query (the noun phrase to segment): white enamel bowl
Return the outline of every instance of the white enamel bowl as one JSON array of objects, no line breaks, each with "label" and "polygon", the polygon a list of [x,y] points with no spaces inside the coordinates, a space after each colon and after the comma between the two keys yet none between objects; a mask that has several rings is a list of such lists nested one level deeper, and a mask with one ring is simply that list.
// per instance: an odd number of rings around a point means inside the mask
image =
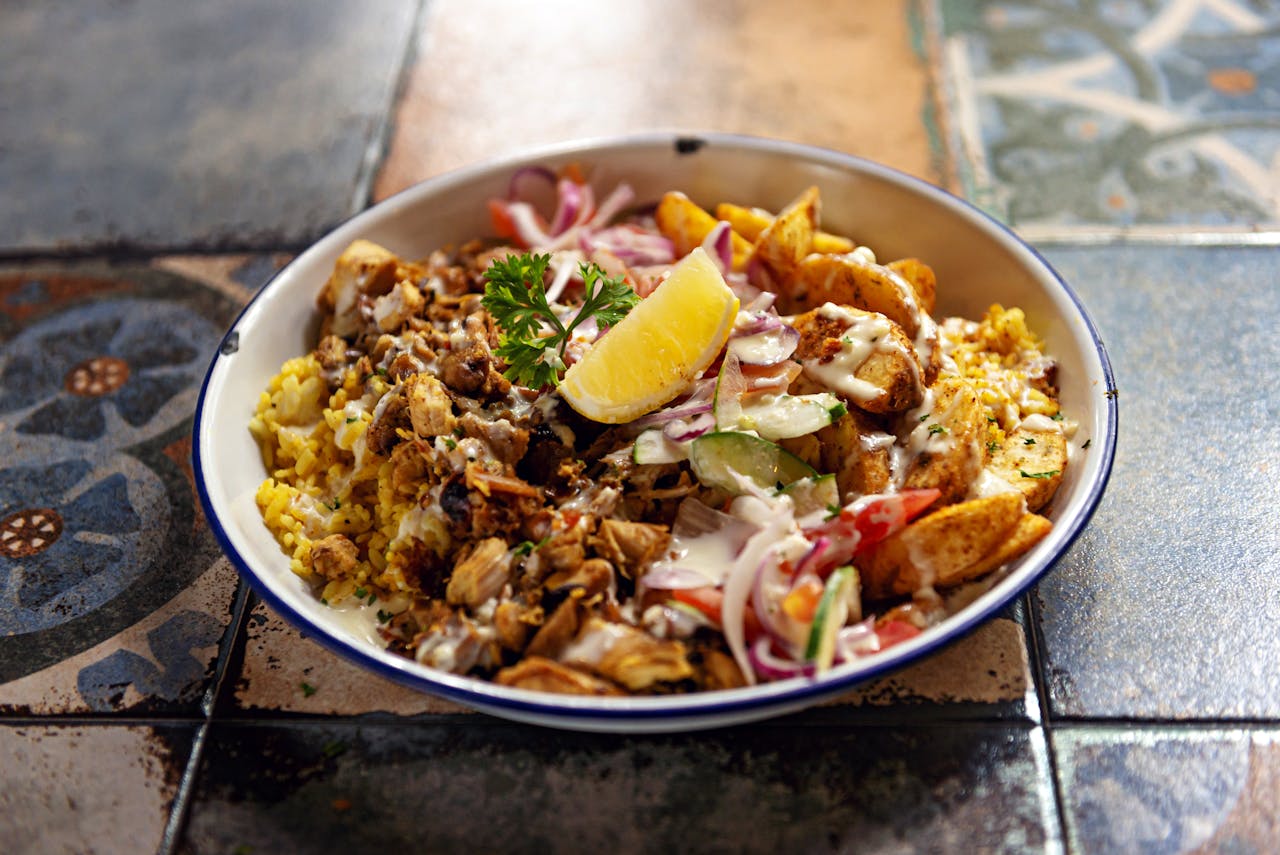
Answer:
[{"label": "white enamel bowl", "polygon": [[[923,657],[974,628],[1025,590],[1053,565],[1086,525],[1105,488],[1115,450],[1118,418],[1110,366],[1096,329],[1076,295],[1037,254],[1004,227],[963,201],[895,170],[839,153],[776,141],[713,134],[696,137],[652,134],[563,145],[454,172],[421,183],[363,212],[320,240],[286,267],[246,307],[211,363],[196,414],[194,460],[203,505],[225,551],[271,607],[311,638],[376,674],[494,715],[539,724],[583,730],[656,732],[728,725],[796,711],[839,694],[859,683]],[[642,200],[655,201],[667,189],[680,189],[707,207],[723,200],[778,210],[811,183],[821,187],[823,226],[870,245],[880,258],[919,257],[934,267],[939,281],[937,317],[953,313],[976,318],[992,303],[1021,307],[1060,364],[1062,408],[1081,426],[1073,441],[1077,449],[1051,508],[1054,530],[980,598],[930,631],[873,657],[836,668],[819,679],[801,678],[737,690],[662,697],[586,698],[516,690],[433,670],[379,649],[349,616],[320,604],[304,582],[291,573],[285,557],[260,520],[252,497],[266,473],[247,426],[261,391],[286,359],[310,351],[317,328],[315,297],[344,246],[365,237],[407,257],[421,257],[437,247],[488,233],[487,198],[504,195],[512,172],[525,164],[580,164],[601,193],[626,180]]]}]

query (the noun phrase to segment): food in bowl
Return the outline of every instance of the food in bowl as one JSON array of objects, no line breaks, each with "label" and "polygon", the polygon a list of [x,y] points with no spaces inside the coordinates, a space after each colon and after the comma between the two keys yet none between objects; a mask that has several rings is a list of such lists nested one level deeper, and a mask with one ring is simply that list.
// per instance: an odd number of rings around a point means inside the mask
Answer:
[{"label": "food in bowl", "polygon": [[[435,668],[525,689],[595,695],[656,694],[723,689],[822,672],[926,632],[1002,577],[1000,571],[1051,531],[1045,510],[1067,469],[1070,423],[1059,410],[1056,367],[1018,309],[993,305],[980,319],[932,318],[938,282],[924,259],[879,261],[871,248],[820,228],[820,190],[810,187],[777,214],[729,201],[707,211],[676,190],[640,209],[625,184],[595,203],[594,188],[576,172],[517,171],[507,198],[490,200],[494,234],[411,261],[363,239],[350,244],[318,291],[324,320],[313,352],[289,360],[264,392],[250,426],[270,475],[256,493],[265,524],[326,605],[374,610],[387,648]],[[532,200],[542,190],[553,200],[544,216]]]}]

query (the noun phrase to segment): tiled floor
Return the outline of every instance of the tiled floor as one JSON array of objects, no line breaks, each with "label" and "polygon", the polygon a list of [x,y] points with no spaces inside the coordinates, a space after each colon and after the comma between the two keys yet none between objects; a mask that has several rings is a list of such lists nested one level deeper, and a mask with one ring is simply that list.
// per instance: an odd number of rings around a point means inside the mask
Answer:
[{"label": "tiled floor", "polygon": [[[1280,9],[1265,0],[887,0],[875,3],[656,2],[507,4],[453,0],[50,4],[21,0],[0,9],[0,514],[51,527],[0,561],[0,852],[291,852],[413,847],[429,851],[867,851],[1274,852],[1280,843],[1280,534],[1271,493],[1280,466],[1277,247],[1280,242]],[[535,144],[654,128],[727,131],[781,137],[871,157],[962,193],[1028,236],[1084,298],[1108,345],[1120,388],[1122,436],[1110,489],[1090,527],[1043,583],[1017,605],[944,652],[827,705],[777,721],[703,734],[620,739],[511,726],[367,676],[302,636],[252,597],[218,550],[195,499],[189,457],[192,407],[210,354],[243,302],[298,250],[352,213],[428,175]]]}]

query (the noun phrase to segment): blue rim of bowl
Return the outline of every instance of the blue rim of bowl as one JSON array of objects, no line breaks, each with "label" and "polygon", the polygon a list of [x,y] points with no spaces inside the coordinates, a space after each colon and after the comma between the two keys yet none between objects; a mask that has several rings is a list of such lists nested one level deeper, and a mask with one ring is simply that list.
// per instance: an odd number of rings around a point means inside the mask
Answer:
[{"label": "blue rim of bowl", "polygon": [[[399,192],[339,223],[265,283],[243,308],[215,352],[201,386],[194,417],[192,458],[197,490],[208,521],[222,549],[256,593],[272,609],[329,650],[392,681],[468,706],[552,725],[586,726],[594,722],[668,722],[683,727],[718,724],[716,719],[749,712],[762,719],[780,707],[799,708],[823,700],[912,663],[971,632],[1039,581],[1066,553],[1094,515],[1111,476],[1118,437],[1118,404],[1111,362],[1094,321],[1078,295],[1045,258],[1006,225],[969,202],[922,179],[864,158],[824,147],[739,134],[658,132],[576,140],[562,144],[530,149],[435,176]],[[799,678],[738,689],[659,697],[585,698],[511,689],[476,679],[440,672],[423,673],[407,670],[417,664],[405,658],[403,667],[383,661],[357,639],[338,638],[324,625],[295,610],[269,586],[233,544],[208,493],[200,439],[208,390],[220,360],[235,353],[223,353],[227,344],[237,340],[242,319],[280,277],[328,236],[405,196],[425,193],[437,185],[466,181],[470,178],[539,161],[642,146],[673,147],[679,155],[692,156],[710,148],[737,148],[784,155],[875,176],[907,188],[952,208],[981,227],[992,230],[1033,259],[1069,299],[1089,333],[1105,380],[1105,434],[1090,449],[1103,460],[1074,518],[1054,523],[1065,527],[1055,551],[1006,590],[979,609],[972,606],[950,617],[948,622],[852,669],[838,668],[817,681]]]}]

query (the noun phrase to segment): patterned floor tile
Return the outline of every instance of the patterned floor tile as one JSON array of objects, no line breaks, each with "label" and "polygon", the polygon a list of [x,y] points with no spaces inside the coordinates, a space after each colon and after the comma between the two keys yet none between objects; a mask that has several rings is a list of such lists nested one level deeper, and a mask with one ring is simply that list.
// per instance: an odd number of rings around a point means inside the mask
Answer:
[{"label": "patterned floor tile", "polygon": [[1114,471],[1104,501],[1083,536],[1038,587],[1051,710],[1054,715],[1173,719],[1280,717],[1280,635],[1266,629],[1280,621],[1280,528],[1275,522],[1274,495],[1280,455],[1270,427],[1280,422],[1280,363],[1276,362],[1275,331],[1280,325],[1274,287],[1275,249],[1114,247],[1086,249],[1049,248],[1046,256],[1083,295],[1110,350],[1119,389],[1121,429]]},{"label": "patterned floor tile", "polygon": [[273,727],[214,725],[182,845],[189,853],[293,851],[323,852],[399,850],[405,844],[431,852],[658,852],[944,851],[1023,852],[1057,845],[1052,803],[1043,743],[1037,731],[1013,727],[954,725],[936,729],[843,729],[766,727],[653,738],[598,736],[459,722],[437,726],[302,724]]},{"label": "patterned floor tile", "polygon": [[939,53],[949,91],[948,122],[967,193],[1028,234],[1038,235],[1094,226],[1138,230],[1148,227],[1245,230],[1280,227],[1280,185],[1275,168],[1280,152],[1280,44],[1274,37],[1280,11],[1272,4],[1233,0],[1050,0],[940,0],[943,12]]},{"label": "patterned floor tile", "polygon": [[1071,848],[1081,852],[1142,852],[1147,853],[1228,852],[1240,855],[1271,853],[1280,837],[1280,733],[1237,730],[1145,730],[1098,728],[1072,728],[1055,732],[1053,740],[1065,801],[1066,824]]},{"label": "patterned floor tile", "polygon": [[591,0],[557,0],[535,4],[441,0],[427,4],[412,71],[397,113],[391,148],[374,189],[381,199],[420,179],[469,163],[533,146],[568,140],[661,129],[735,132],[805,142],[870,157],[932,180],[943,180],[946,169],[928,135],[932,107],[923,63],[914,50],[906,0],[861,4],[834,4],[813,0],[788,3],[692,4],[671,0],[616,5],[603,15]]},{"label": "patterned floor tile", "polygon": [[390,0],[375,4],[338,0],[303,3],[215,0],[194,7],[155,0],[57,5],[24,0],[0,6],[0,53],[5,59],[5,86],[0,89],[0,115],[5,115],[0,174],[0,252],[96,247],[272,246],[305,244],[362,206],[373,152],[377,152],[418,4],[415,0]]},{"label": "patterned floor tile", "polygon": [[0,844],[10,855],[75,853],[156,852],[169,818],[169,810],[191,750],[195,727],[35,726],[0,726]]},{"label": "patterned floor tile", "polygon": [[228,626],[236,583],[205,523],[196,497],[190,461],[192,411],[208,360],[247,292],[231,285],[182,276],[152,266],[85,264],[0,269],[0,566],[0,706],[10,712],[64,713],[89,711],[194,709],[207,686],[216,652]]}]

